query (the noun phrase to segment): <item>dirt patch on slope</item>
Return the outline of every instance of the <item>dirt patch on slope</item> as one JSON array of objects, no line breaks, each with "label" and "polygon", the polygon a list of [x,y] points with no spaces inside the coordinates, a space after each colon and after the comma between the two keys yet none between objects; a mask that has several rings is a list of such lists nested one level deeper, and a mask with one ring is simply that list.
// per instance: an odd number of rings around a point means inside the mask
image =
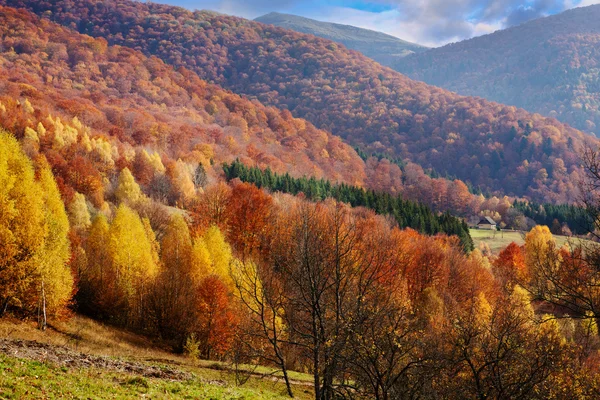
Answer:
[{"label": "dirt patch on slope", "polygon": [[130,373],[150,378],[157,378],[182,381],[192,379],[192,374],[188,372],[177,370],[167,366],[161,367],[134,362],[87,354],[74,351],[66,347],[41,343],[32,341],[0,339],[0,352],[11,357],[34,360],[52,364],[60,367],[73,368],[94,368],[105,369],[110,371]]}]

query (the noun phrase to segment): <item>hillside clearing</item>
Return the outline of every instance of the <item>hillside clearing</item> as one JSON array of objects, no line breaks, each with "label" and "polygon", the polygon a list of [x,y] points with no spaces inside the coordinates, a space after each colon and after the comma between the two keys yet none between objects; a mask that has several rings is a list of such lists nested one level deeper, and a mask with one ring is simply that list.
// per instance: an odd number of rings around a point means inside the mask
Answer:
[{"label": "hillside clearing", "polygon": [[[476,249],[483,242],[488,244],[493,254],[497,254],[512,242],[514,242],[519,245],[523,245],[526,232],[516,231],[494,231],[482,229],[470,229],[469,231],[474,243]],[[576,244],[582,240],[578,238],[557,235],[553,235],[559,248],[568,242]]]},{"label": "hillside clearing", "polygon": [[[45,332],[37,330],[34,324],[6,319],[0,319],[0,387],[0,399],[75,398],[137,398],[144,397],[156,399],[181,398],[226,399],[286,399],[284,386],[273,370],[263,367],[257,370],[247,366],[242,375],[252,375],[243,386],[236,386],[236,377],[231,365],[214,361],[193,361],[185,357],[174,354],[141,336],[105,325],[81,316],[76,316],[67,321],[55,323]],[[312,398],[310,376],[299,373],[291,373],[296,398]]]}]

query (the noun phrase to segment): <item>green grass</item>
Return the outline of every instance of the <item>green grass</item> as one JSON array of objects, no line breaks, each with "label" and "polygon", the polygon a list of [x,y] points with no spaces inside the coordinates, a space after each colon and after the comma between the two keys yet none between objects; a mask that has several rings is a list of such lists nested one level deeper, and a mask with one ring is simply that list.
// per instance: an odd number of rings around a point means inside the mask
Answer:
[{"label": "green grass", "polygon": [[[203,360],[193,361],[186,357],[169,352],[167,348],[144,337],[121,329],[109,326],[79,315],[64,321],[52,321],[51,327],[45,331],[38,330],[34,321],[25,322],[12,318],[0,318],[0,339],[30,341],[64,347],[79,353],[102,356],[160,367],[168,367],[175,370],[190,373],[193,378],[187,381],[176,381],[158,378],[150,378],[118,370],[101,368],[97,365],[83,369],[72,367],[67,368],[31,360],[13,358],[11,353],[0,354],[0,399],[68,399],[139,398],[166,399],[176,398],[203,399],[286,399],[285,386],[282,381],[274,382],[274,377],[282,375],[267,367],[240,366],[242,368],[265,377],[254,375],[243,385],[237,387],[232,365],[223,362]],[[313,398],[311,375],[290,371],[295,397],[301,399]]]},{"label": "green grass", "polygon": [[[521,232],[502,232],[479,229],[470,229],[470,234],[474,242],[476,249],[482,241],[488,244],[493,254],[497,254],[512,242],[514,242],[519,245],[523,245],[524,241],[525,233]],[[560,247],[569,241],[577,244],[580,239],[564,236],[554,235],[558,247]]]},{"label": "green grass", "polygon": [[[136,399],[141,398],[164,399],[285,399],[282,385],[271,381],[257,381],[238,388],[227,380],[216,382],[210,380],[215,371],[197,370],[194,378],[183,382],[141,377],[122,372],[109,371],[98,369],[70,369],[63,367],[58,367],[35,361],[17,359],[0,354],[0,399],[73,399]],[[310,394],[306,389],[296,388],[297,398],[311,398]],[[205,376],[202,372],[209,372]]]}]

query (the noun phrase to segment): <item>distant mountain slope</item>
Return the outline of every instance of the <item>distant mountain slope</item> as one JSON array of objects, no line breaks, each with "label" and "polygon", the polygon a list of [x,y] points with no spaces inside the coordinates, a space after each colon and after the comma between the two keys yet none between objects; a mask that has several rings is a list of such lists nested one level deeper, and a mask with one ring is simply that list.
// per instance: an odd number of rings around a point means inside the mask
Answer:
[{"label": "distant mountain slope", "polygon": [[30,135],[36,143],[33,147],[49,158],[57,174],[66,184],[88,195],[103,185],[89,185],[73,173],[78,169],[71,164],[84,156],[86,172],[110,181],[117,170],[128,165],[135,173],[134,158],[143,150],[159,155],[165,165],[181,159],[188,168],[232,161],[239,158],[250,164],[260,165],[282,173],[287,172],[298,177],[305,175],[326,177],[332,180],[361,185],[366,181],[365,164],[354,150],[339,138],[316,128],[304,120],[293,118],[288,111],[281,111],[244,98],[203,81],[185,68],[177,71],[160,60],[125,47],[107,45],[106,40],[82,35],[46,20],[40,20],[31,13],[0,6],[0,126],[19,136]]},{"label": "distant mountain slope", "polygon": [[389,66],[399,59],[411,54],[426,51],[427,47],[405,41],[390,35],[379,32],[348,25],[333,23],[323,22],[299,16],[274,12],[255,19],[255,21],[273,25],[303,33],[310,34],[341,43],[350,49],[356,50],[384,65]]},{"label": "distant mountain slope", "polygon": [[466,95],[474,95],[555,117],[564,122],[584,131],[600,134],[600,22],[600,5],[573,9],[557,15],[528,22],[519,26],[410,56],[395,63],[395,69],[413,78]]},{"label": "distant mountain slope", "polygon": [[60,1],[0,0],[0,3],[27,7],[37,13],[93,36],[106,38],[109,43],[129,46],[158,57],[175,66],[190,68],[202,77],[237,92],[255,97],[263,103],[289,109],[296,116],[305,118],[319,127],[330,131],[367,150],[408,158],[426,168],[432,167],[443,175],[453,175],[491,192],[530,197],[537,200],[560,202],[575,199],[581,170],[578,152],[586,144],[597,145],[597,140],[553,119],[519,109],[470,97],[465,97],[409,79],[356,52],[345,49],[328,40],[238,18],[191,11],[171,6],[122,0],[64,0]]}]

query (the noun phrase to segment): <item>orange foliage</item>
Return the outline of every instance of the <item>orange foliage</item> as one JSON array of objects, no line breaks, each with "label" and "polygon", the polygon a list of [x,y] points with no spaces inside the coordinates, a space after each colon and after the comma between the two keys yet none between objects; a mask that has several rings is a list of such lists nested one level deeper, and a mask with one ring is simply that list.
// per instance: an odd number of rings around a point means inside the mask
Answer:
[{"label": "orange foliage", "polygon": [[198,331],[203,355],[208,358],[212,356],[223,356],[230,348],[232,344],[237,323],[237,319],[233,311],[230,297],[227,287],[217,276],[212,275],[207,277],[202,281],[198,290],[198,323]]},{"label": "orange foliage", "polygon": [[[60,23],[70,25],[76,20],[83,33],[105,38],[109,43],[130,46],[158,57],[176,67],[187,67],[204,79],[215,82],[229,89],[255,97],[265,104],[289,109],[294,116],[303,117],[315,124],[369,150],[410,159],[426,168],[433,168],[443,175],[449,174],[483,189],[519,196],[527,195],[537,200],[556,201],[576,200],[575,175],[581,171],[576,153],[585,143],[596,143],[595,139],[549,118],[476,98],[463,97],[410,79],[378,64],[357,52],[350,51],[327,40],[238,18],[205,12],[193,12],[165,5],[118,0],[104,1],[101,7],[93,0],[72,0],[50,1],[16,0],[9,3],[30,8]],[[288,114],[277,114],[268,109],[263,111],[270,134],[275,138],[295,125]],[[304,136],[301,132],[288,142],[291,149],[308,152],[314,135]],[[216,118],[225,119],[221,114],[237,107],[235,103],[222,106],[216,103],[209,108]],[[335,148],[321,147],[312,155],[336,154]],[[553,169],[555,159],[561,159],[567,169]],[[131,29],[119,22],[125,18],[137,28]],[[306,134],[313,129],[307,126]]]},{"label": "orange foliage", "polygon": [[227,209],[228,216],[227,220],[230,227],[228,231],[228,240],[231,245],[238,249],[243,259],[255,252],[261,252],[261,246],[269,242],[269,237],[272,233],[271,229],[273,216],[272,213],[273,202],[271,197],[263,191],[253,185],[244,183],[234,185],[231,195],[231,200]]},{"label": "orange foliage", "polygon": [[523,249],[512,241],[506,248],[502,250],[493,264],[494,269],[494,273],[499,280],[505,284],[526,283],[529,279],[529,273],[525,261],[525,257]]}]

